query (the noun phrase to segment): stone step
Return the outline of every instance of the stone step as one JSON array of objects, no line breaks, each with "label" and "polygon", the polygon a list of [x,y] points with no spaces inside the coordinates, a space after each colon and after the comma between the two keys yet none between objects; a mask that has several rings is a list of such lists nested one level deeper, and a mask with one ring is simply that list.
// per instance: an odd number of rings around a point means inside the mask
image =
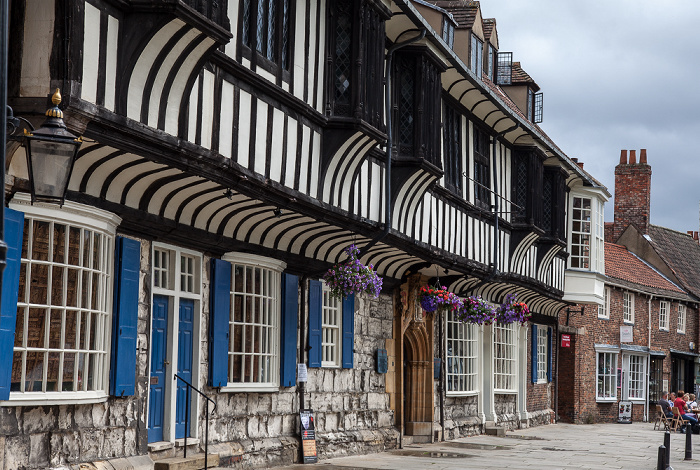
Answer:
[{"label": "stone step", "polygon": [[488,425],[484,426],[484,431],[486,435],[492,435],[500,437],[505,437],[506,433],[506,431],[505,427],[503,427],[492,425]]},{"label": "stone step", "polygon": [[[204,469],[205,463],[205,454],[200,453],[198,454],[193,454],[186,457],[174,457],[162,459],[155,461],[154,470],[197,470]],[[219,454],[209,454],[208,457],[207,465],[209,469],[217,467],[219,463]]]},{"label": "stone step", "polygon": [[413,436],[412,437],[413,443],[431,443],[433,438],[429,435],[415,435]]}]

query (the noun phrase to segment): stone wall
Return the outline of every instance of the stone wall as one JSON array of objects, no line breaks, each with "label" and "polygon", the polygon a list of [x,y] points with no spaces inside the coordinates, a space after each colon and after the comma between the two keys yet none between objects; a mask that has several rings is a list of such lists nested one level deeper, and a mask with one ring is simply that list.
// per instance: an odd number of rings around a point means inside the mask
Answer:
[{"label": "stone wall", "polygon": [[[393,308],[390,296],[382,295],[376,300],[361,296],[356,297],[354,369],[328,368],[309,368],[304,394],[304,406],[314,410],[318,458],[377,452],[396,447],[399,433],[394,426],[394,419],[385,385],[385,375],[376,373],[375,354],[376,349],[385,347],[386,340],[392,338]],[[270,393],[219,393],[210,389],[217,404],[210,425],[210,440],[226,457],[222,461],[236,468],[247,468],[289,464],[299,460],[299,422],[298,415],[300,402],[298,385]],[[204,435],[204,421],[200,421],[200,436]]]}]

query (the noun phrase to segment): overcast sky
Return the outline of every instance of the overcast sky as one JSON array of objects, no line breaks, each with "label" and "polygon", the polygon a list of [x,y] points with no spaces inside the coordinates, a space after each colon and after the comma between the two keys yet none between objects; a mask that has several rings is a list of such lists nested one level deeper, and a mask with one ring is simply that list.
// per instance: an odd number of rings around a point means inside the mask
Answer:
[{"label": "overcast sky", "polygon": [[[520,61],[524,70],[536,81],[544,95],[543,129],[569,157],[575,157],[584,162],[584,168],[614,193],[614,167],[619,163],[620,149],[637,149],[646,148],[652,171],[651,223],[684,232],[699,229],[700,177],[700,33],[700,0],[590,0],[585,2],[569,0],[480,0],[484,18],[496,18],[500,51],[513,51],[513,61]],[[605,221],[613,221],[613,199],[606,204]]]}]

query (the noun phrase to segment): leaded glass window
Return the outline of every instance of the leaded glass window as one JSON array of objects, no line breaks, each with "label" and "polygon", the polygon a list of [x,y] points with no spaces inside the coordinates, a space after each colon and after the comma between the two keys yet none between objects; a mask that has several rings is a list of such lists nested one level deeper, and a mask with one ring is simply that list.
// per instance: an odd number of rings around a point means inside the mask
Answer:
[{"label": "leaded glass window", "polygon": [[446,372],[447,394],[455,395],[478,391],[478,342],[479,328],[476,324],[465,323],[455,319],[454,312],[450,311],[447,313],[446,330],[447,346],[446,357]]},{"label": "leaded glass window", "polygon": [[461,114],[451,107],[446,105],[444,116],[444,148],[445,182],[447,187],[455,191],[461,192],[462,184],[462,155],[461,132]]},{"label": "leaded glass window", "polygon": [[493,324],[494,370],[494,389],[504,391],[513,391],[516,387],[516,377],[517,363],[515,333],[516,324],[504,324],[499,322]]},{"label": "leaded glass window", "polygon": [[479,128],[474,126],[473,134],[474,166],[474,187],[475,199],[477,203],[481,203],[485,208],[489,208],[491,203],[490,199],[490,174],[489,153],[490,147],[489,136]]},{"label": "leaded glass window", "polygon": [[267,60],[269,64],[277,64],[282,66],[283,70],[288,70],[290,65],[291,5],[289,0],[242,0],[241,5],[241,33],[243,45],[249,50],[254,50],[258,56]]}]

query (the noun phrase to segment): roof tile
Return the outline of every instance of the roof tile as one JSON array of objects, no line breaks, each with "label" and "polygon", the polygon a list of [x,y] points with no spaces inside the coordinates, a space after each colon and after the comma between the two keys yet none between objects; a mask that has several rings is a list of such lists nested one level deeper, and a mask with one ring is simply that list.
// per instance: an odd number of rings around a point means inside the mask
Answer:
[{"label": "roof tile", "polygon": [[654,225],[649,225],[648,233],[651,243],[659,255],[674,273],[683,286],[697,297],[700,297],[700,245],[690,236],[686,233],[682,233],[671,229]]},{"label": "roof tile", "polygon": [[623,246],[605,242],[605,272],[608,277],[621,280],[634,285],[667,291],[676,295],[686,293],[679,287]]}]

